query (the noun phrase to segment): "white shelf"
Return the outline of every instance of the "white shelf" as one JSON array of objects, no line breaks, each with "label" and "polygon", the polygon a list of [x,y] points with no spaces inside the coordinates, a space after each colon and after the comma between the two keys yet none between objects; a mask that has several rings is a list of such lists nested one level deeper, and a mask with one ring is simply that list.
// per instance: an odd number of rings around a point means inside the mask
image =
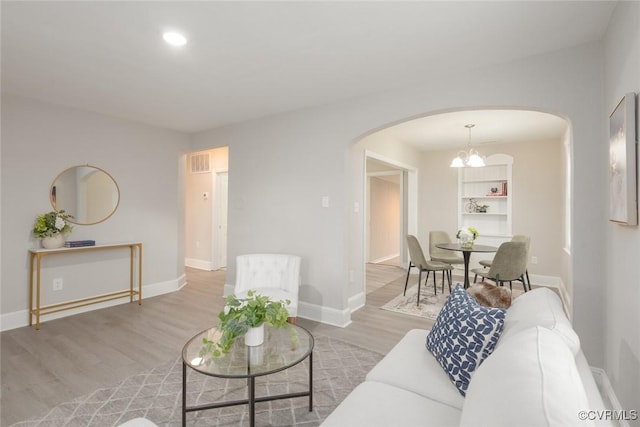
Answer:
[{"label": "white shelf", "polygon": [[508,182],[509,180],[510,179],[502,178],[498,178],[494,179],[466,179],[461,182],[466,183],[479,183],[498,182]]},{"label": "white shelf", "polygon": [[460,198],[465,199],[505,199],[509,196],[486,196],[488,195],[480,196],[471,196],[465,195]]},{"label": "white shelf", "polygon": [[504,215],[504,216],[508,215],[507,213],[503,213],[487,212],[482,213],[480,212],[474,212],[468,213],[470,212],[462,212],[462,215],[480,216],[497,215]]}]

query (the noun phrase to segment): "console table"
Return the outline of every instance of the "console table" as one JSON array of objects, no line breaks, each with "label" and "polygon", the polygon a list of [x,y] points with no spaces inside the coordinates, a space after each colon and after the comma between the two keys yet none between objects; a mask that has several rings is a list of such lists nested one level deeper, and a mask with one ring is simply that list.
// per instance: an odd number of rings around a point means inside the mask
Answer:
[{"label": "console table", "polygon": [[[142,304],[142,242],[127,242],[80,247],[51,249],[38,249],[30,250],[30,266],[29,323],[31,327],[35,316],[36,331],[40,329],[40,317],[44,315],[125,297],[129,297],[133,303],[134,295],[138,295],[138,305]],[[46,306],[41,306],[41,267],[42,259],[48,256],[71,255],[80,252],[106,250],[120,248],[130,248],[130,285],[129,289],[54,304]],[[134,289],[135,277],[135,259],[136,251],[138,260],[137,267],[137,273],[138,290]],[[35,261],[35,306],[34,303],[34,259]]]}]

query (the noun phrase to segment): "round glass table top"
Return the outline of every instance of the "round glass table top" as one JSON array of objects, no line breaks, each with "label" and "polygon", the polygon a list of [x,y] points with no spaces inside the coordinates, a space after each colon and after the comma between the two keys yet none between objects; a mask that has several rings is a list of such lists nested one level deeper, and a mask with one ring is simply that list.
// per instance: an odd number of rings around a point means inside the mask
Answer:
[{"label": "round glass table top", "polygon": [[264,340],[262,345],[251,347],[244,344],[244,337],[237,338],[229,352],[218,356],[206,352],[203,339],[218,341],[221,335],[220,331],[214,327],[201,332],[189,340],[184,347],[182,354],[183,360],[189,367],[203,374],[219,377],[236,378],[244,378],[265,375],[280,371],[293,366],[305,359],[312,352],[314,345],[313,336],[305,329],[297,325],[288,324],[283,328],[275,328],[265,325]]},{"label": "round glass table top", "polygon": [[442,244],[437,244],[436,247],[443,249],[456,251],[483,252],[496,252],[498,248],[493,246],[475,244],[470,247],[464,247],[459,243],[444,243]]}]

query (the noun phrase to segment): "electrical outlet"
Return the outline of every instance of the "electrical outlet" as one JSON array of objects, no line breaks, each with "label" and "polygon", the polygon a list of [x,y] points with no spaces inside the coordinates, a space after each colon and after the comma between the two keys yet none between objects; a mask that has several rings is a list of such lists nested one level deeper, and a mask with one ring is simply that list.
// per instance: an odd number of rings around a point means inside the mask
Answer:
[{"label": "electrical outlet", "polygon": [[538,257],[536,256],[532,256],[531,259],[531,263],[534,264],[538,264]]},{"label": "electrical outlet", "polygon": [[53,280],[53,284],[52,287],[54,291],[58,291],[63,289],[63,279],[61,278],[57,278]]}]

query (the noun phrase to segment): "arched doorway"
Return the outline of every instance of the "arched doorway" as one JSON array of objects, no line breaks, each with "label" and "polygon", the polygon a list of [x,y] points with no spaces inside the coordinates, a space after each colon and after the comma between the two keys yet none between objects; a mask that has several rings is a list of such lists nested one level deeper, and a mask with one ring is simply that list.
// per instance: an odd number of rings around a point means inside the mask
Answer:
[{"label": "arched doorway", "polygon": [[[572,286],[569,275],[571,260],[568,249],[571,239],[570,207],[571,193],[571,135],[569,123],[563,118],[551,113],[525,109],[484,108],[436,112],[379,129],[360,139],[357,143],[365,156],[375,155],[401,163],[416,170],[417,200],[410,213],[417,218],[415,233],[424,244],[428,244],[428,230],[443,229],[454,235],[458,227],[457,200],[458,185],[457,172],[448,166],[458,150],[464,149],[470,144],[484,156],[497,153],[505,153],[514,157],[513,234],[527,234],[532,236],[531,266],[530,271],[539,284],[556,288],[570,311],[571,305]],[[476,124],[471,138],[465,125],[469,123]],[[363,248],[366,255],[369,242],[365,233]],[[370,213],[365,211],[365,223]],[[405,260],[400,264],[406,269]]]}]

